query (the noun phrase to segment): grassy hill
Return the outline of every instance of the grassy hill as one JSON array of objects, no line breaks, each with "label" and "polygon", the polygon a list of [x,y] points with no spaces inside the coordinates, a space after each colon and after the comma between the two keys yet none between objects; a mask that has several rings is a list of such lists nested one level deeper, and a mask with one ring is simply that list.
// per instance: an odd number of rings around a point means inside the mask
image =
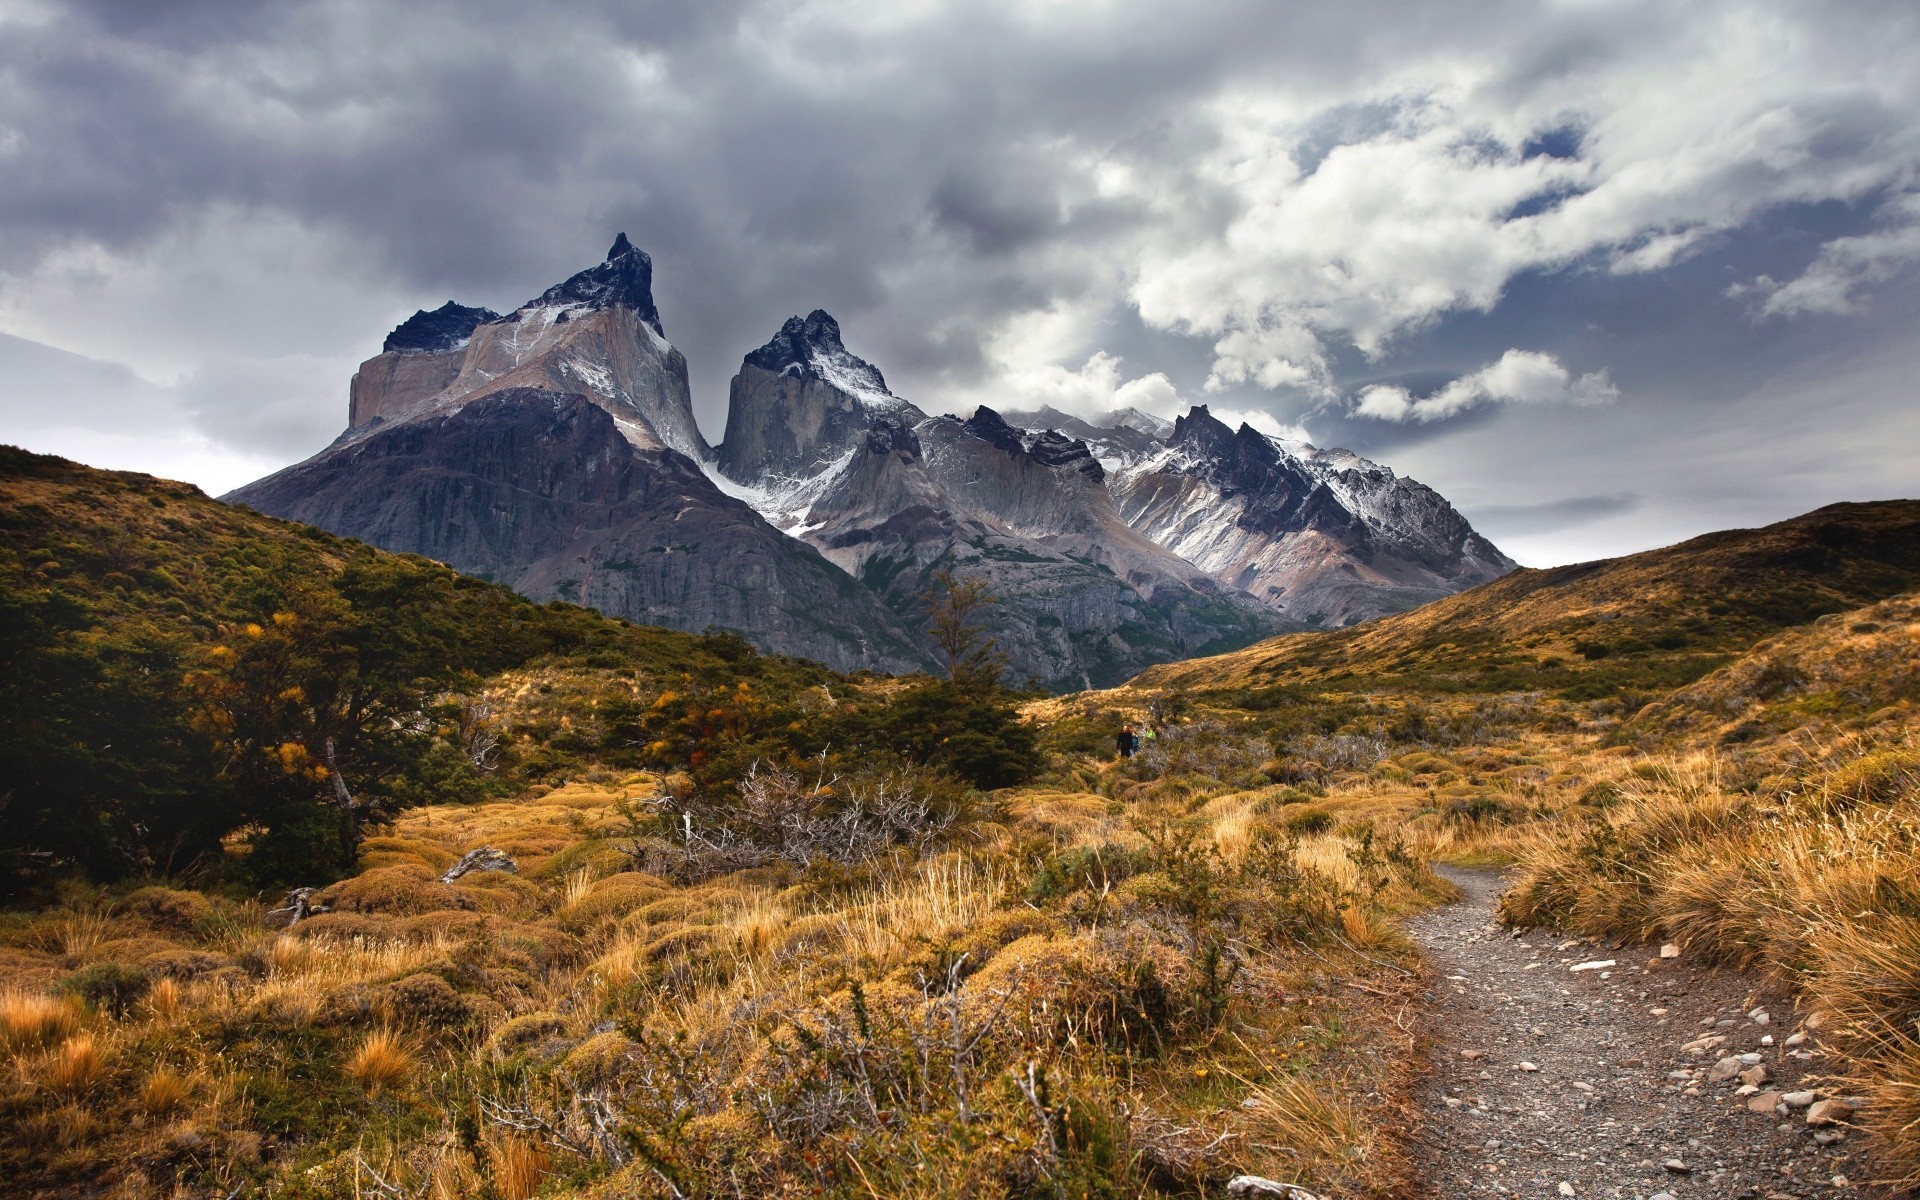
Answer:
[{"label": "grassy hill", "polygon": [[[1029,701],[1027,725],[1010,726],[1006,694],[930,680],[838,676],[814,664],[758,656],[736,639],[641,629],[213,502],[186,486],[0,451],[0,722],[0,823],[14,903],[0,910],[0,1171],[21,1196],[545,1197],[766,1195],[1127,1198],[1211,1195],[1240,1171],[1297,1182],[1322,1195],[1408,1196],[1408,1111],[1424,1063],[1408,1026],[1433,982],[1396,922],[1445,895],[1428,862],[1501,861],[1522,872],[1507,915],[1613,938],[1672,938],[1689,954],[1782,973],[1827,1023],[1807,1032],[1894,1176],[1920,1182],[1920,1058],[1910,1034],[1920,1011],[1915,646],[1913,591],[1915,504],[1855,505],[1604,564],[1522,575],[1375,625],[1157,670],[1125,690]],[[335,770],[364,809],[347,838],[314,836],[306,817],[339,814]],[[511,855],[515,870],[440,877],[481,847]],[[1122,721],[1159,733],[1135,758],[1110,758]],[[314,914],[290,924],[284,884],[305,883]]]},{"label": "grassy hill", "polygon": [[[11,907],[0,909],[0,1165],[10,1196],[482,1196],[1128,1197],[1202,1194],[1242,1170],[1378,1198],[1408,1191],[1393,1124],[1414,1074],[1394,1018],[1417,984],[1392,917],[1444,891],[1403,845],[1356,816],[1299,823],[1264,774],[1259,740],[1204,716],[1133,761],[1102,761],[1053,738],[1047,774],[1035,780],[1034,733],[985,682],[836,676],[815,664],[759,657],[737,640],[637,628],[565,605],[540,606],[440,567],[214,503],[187,486],[0,451],[0,756]],[[511,855],[515,870],[440,877],[481,847]],[[281,906],[288,883],[306,885],[310,917]],[[337,779],[359,806],[343,838]]]},{"label": "grassy hill", "polygon": [[[10,733],[0,746],[6,801],[0,808],[0,894],[78,867],[93,877],[217,867],[237,849],[225,840],[237,830],[252,829],[250,865],[260,879],[325,873],[350,865],[352,835],[412,803],[486,793],[521,778],[510,729],[498,730],[504,752],[480,764],[469,756],[482,680],[539,662],[622,672],[628,680],[703,692],[749,685],[774,698],[840,679],[816,664],[760,656],[739,639],[639,627],[566,604],[533,605],[502,586],[211,500],[191,486],[0,447],[0,720]],[[564,772],[569,755],[542,742],[531,765]],[[333,790],[337,779],[353,803],[346,818]]]},{"label": "grassy hill", "polygon": [[1234,653],[1154,667],[1136,679],[1141,688],[1183,687],[1217,692],[1302,684],[1326,690],[1400,688],[1430,693],[1546,692],[1574,700],[1628,693],[1638,699],[1690,682],[1724,664],[1763,637],[1827,614],[1855,608],[1920,586],[1920,500],[1834,505],[1760,529],[1716,532],[1670,547],[1614,559],[1547,569],[1525,569],[1456,596],[1344,631],[1280,636]]}]

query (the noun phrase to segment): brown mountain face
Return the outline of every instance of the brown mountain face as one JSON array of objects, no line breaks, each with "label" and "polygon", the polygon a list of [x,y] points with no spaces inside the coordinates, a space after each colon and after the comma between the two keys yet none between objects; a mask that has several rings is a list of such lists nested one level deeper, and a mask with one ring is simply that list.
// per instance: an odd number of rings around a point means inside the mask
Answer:
[{"label": "brown mountain face", "polygon": [[226,497],[261,511],[352,535],[383,548],[420,553],[538,600],[562,599],[645,624],[696,631],[712,626],[740,631],[752,640],[836,666],[909,671],[927,663],[917,637],[855,582],[804,544],[774,531],[744,503],[721,494],[683,454],[633,445],[607,410],[578,394],[512,387],[386,427]]}]

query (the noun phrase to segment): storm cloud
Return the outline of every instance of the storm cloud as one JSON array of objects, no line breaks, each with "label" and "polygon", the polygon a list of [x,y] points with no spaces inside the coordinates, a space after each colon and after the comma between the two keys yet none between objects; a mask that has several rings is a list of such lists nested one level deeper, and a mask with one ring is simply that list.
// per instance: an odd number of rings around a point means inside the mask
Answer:
[{"label": "storm cloud", "polygon": [[1911,440],[1920,242],[1920,16],[1907,0],[1818,3],[1536,2],[1167,5],[1134,0],[823,3],[139,3],[0,1],[0,332],[0,438],[224,486],[313,451],[344,423],[346,378],[406,313],[451,299],[505,310],[596,259],[620,229],[652,254],[666,334],[688,354],[701,424],[718,435],[730,373],[788,315],[824,306],[899,392],[932,411],[1053,405],[1088,414],[1132,404],[1168,416],[1197,401],[1270,429],[1370,453],[1451,495],[1524,561],[1561,561],[1790,514],[1796,504],[1920,491]]}]

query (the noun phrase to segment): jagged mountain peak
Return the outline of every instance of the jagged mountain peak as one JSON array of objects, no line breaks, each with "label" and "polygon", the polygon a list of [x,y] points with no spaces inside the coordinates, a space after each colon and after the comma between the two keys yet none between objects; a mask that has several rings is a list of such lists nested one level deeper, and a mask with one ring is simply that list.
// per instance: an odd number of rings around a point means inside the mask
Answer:
[{"label": "jagged mountain peak", "polygon": [[631,309],[661,337],[666,335],[651,291],[652,265],[650,256],[633,245],[623,231],[618,236],[601,264],[578,273],[548,289],[522,308],[552,308],[592,310],[620,307]]},{"label": "jagged mountain peak", "polygon": [[1019,431],[1012,426],[995,410],[985,405],[980,405],[963,424],[967,431],[976,437],[1010,453],[1020,454],[1025,452],[1025,445]]},{"label": "jagged mountain peak", "polygon": [[388,334],[383,344],[383,352],[444,352],[465,346],[478,324],[498,319],[501,315],[483,307],[467,307],[450,300],[437,310],[418,310]]},{"label": "jagged mountain peak", "polygon": [[891,395],[879,369],[847,350],[843,344],[839,323],[823,309],[815,309],[804,317],[791,316],[768,342],[745,356],[745,364],[776,373],[814,376],[852,394]]}]

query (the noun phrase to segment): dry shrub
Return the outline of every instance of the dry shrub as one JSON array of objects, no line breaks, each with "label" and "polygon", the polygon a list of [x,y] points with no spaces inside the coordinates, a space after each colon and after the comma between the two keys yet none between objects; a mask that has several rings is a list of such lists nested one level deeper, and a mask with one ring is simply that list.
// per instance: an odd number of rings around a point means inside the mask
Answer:
[{"label": "dry shrub", "polygon": [[1701,845],[1677,848],[1664,867],[1655,889],[1634,889],[1632,894],[1645,916],[1633,921],[1616,920],[1611,924],[1620,935],[1639,941],[1663,935],[1688,948],[1699,959],[1746,970],[1766,962],[1782,923],[1798,928],[1773,897],[1767,871],[1750,866],[1742,846],[1726,839]]},{"label": "dry shrub", "polygon": [[90,952],[109,935],[113,927],[112,919],[104,913],[88,911],[70,913],[40,922],[34,930],[35,941],[42,948],[59,954],[71,960],[78,960]]},{"label": "dry shrub", "polygon": [[437,874],[456,863],[460,855],[441,844],[423,839],[389,835],[365,838],[359,846],[359,861],[365,870],[395,866],[421,866]]},{"label": "dry shrub", "polygon": [[1099,795],[1085,793],[1029,792],[1018,794],[1006,803],[1006,814],[1017,828],[1034,831],[1051,839],[1056,846],[1063,847],[1097,836],[1110,821],[1107,799]]},{"label": "dry shrub", "polygon": [[540,913],[547,908],[548,890],[539,883],[515,874],[496,871],[470,873],[451,885],[439,885],[455,894],[460,902],[459,907],[472,909],[483,913],[529,915]]},{"label": "dry shrub", "polygon": [[141,916],[164,928],[183,933],[191,932],[214,914],[213,902],[202,893],[155,886],[137,889],[125,898],[120,907],[123,913]]},{"label": "dry shrub", "polygon": [[1854,1085],[1867,1102],[1862,1123],[1886,1151],[1880,1167],[1889,1174],[1888,1182],[1904,1189],[1920,1188],[1920,1036],[1909,1034],[1889,1044],[1883,1051],[1874,1076]]},{"label": "dry shrub", "polygon": [[48,1090],[61,1095],[76,1095],[90,1090],[104,1078],[107,1068],[105,1048],[92,1032],[82,1031],[67,1037],[48,1058],[43,1065],[41,1081]]},{"label": "dry shrub", "polygon": [[1920,792],[1920,751],[1898,748],[1870,752],[1836,769],[1828,778],[1822,792],[1828,804],[1841,806],[1864,805],[1889,805]]},{"label": "dry shrub", "polygon": [[373,869],[329,887],[317,898],[338,912],[410,915],[443,910],[471,908],[473,903],[462,890],[441,883],[429,868],[415,863]]},{"label": "dry shrub", "polygon": [[373,989],[370,996],[371,1007],[383,1015],[388,1022],[426,1029],[451,1029],[466,1025],[475,1018],[474,1007],[442,977],[426,972],[417,972]]},{"label": "dry shrub", "polygon": [[631,872],[617,874],[577,889],[572,881],[587,878],[583,872],[570,879],[566,902],[558,914],[562,927],[578,933],[587,933],[605,924],[621,919],[636,910],[661,899],[667,890],[662,881],[652,876]]},{"label": "dry shrub", "polygon": [[631,1069],[635,1061],[636,1044],[619,1032],[609,1031],[592,1036],[568,1053],[563,1065],[569,1079],[576,1087],[589,1088],[612,1084]]},{"label": "dry shrub", "polygon": [[0,995],[0,1040],[6,1048],[15,1052],[44,1045],[73,1031],[79,1025],[79,1010],[72,998],[10,991]]},{"label": "dry shrub", "polygon": [[148,1114],[157,1117],[168,1115],[184,1106],[191,1095],[191,1087],[184,1078],[170,1068],[162,1066],[151,1072],[142,1083],[139,1098],[140,1107]]},{"label": "dry shrub", "polygon": [[149,979],[188,980],[211,973],[229,965],[229,960],[219,955],[204,951],[179,948],[171,948],[146,955],[137,964]]},{"label": "dry shrub", "polygon": [[411,1076],[416,1061],[413,1050],[404,1037],[396,1030],[384,1028],[371,1031],[349,1057],[345,1068],[348,1075],[371,1097],[403,1087]]},{"label": "dry shrub", "polygon": [[550,1170],[550,1160],[546,1149],[537,1141],[530,1138],[506,1137],[493,1142],[488,1153],[491,1181],[501,1200],[531,1200]]},{"label": "dry shrub", "polygon": [[1819,981],[1817,999],[1821,1008],[1835,1019],[1836,1032],[1870,1055],[1892,1054],[1920,1034],[1920,916],[1892,915],[1853,921],[1826,922],[1813,942],[1814,972]]},{"label": "dry shrub", "polygon": [[538,1012],[515,1017],[504,1023],[493,1032],[488,1044],[490,1050],[502,1059],[563,1038],[567,1028],[566,1019],[551,1012]]}]

